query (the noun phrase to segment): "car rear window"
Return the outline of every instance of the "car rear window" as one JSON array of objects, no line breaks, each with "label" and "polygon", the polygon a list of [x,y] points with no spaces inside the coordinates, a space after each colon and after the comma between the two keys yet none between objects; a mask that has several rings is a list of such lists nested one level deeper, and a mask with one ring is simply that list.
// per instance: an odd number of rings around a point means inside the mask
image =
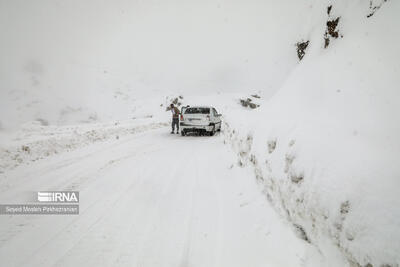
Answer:
[{"label": "car rear window", "polygon": [[188,108],[185,110],[185,114],[209,114],[210,112],[210,108],[194,107],[190,108]]}]

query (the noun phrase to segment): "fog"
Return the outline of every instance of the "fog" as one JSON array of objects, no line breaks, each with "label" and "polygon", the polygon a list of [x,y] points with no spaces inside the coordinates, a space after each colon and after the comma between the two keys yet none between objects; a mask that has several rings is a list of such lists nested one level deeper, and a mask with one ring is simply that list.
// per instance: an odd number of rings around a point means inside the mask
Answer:
[{"label": "fog", "polygon": [[136,96],[155,93],[161,95],[176,92],[184,94],[199,94],[215,92],[262,92],[268,96],[274,93],[292,67],[297,64],[293,38],[301,27],[285,23],[288,17],[301,19],[301,12],[289,8],[290,1],[271,2],[267,1],[134,1],[74,0],[66,1],[44,0],[29,1],[19,0],[0,0],[0,44],[0,83],[2,111],[13,112],[17,102],[23,99],[22,109],[27,105],[46,106],[49,113],[60,103],[56,101],[85,105],[95,101],[100,92],[110,92],[114,90],[127,90]]}]

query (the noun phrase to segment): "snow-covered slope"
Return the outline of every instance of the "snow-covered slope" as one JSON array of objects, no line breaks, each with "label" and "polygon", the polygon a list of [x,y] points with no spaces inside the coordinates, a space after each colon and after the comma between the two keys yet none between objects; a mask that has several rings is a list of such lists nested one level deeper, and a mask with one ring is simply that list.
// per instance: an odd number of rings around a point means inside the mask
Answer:
[{"label": "snow-covered slope", "polygon": [[[257,178],[264,187],[270,201],[282,215],[292,222],[302,238],[318,247],[325,260],[323,265],[340,266],[351,264],[358,266],[398,266],[400,262],[400,214],[399,183],[400,169],[397,156],[400,149],[400,118],[398,86],[400,82],[400,40],[398,34],[400,3],[396,1],[382,1],[371,5],[383,5],[379,8],[370,8],[368,1],[336,1],[327,15],[328,2],[314,6],[321,14],[321,24],[306,36],[310,42],[304,58],[274,97],[239,123],[236,118],[228,119],[226,138],[231,141],[242,162],[252,164]],[[340,17],[338,27],[339,39],[332,38],[328,47],[324,48],[325,21]],[[371,11],[377,11],[371,16]]]}]

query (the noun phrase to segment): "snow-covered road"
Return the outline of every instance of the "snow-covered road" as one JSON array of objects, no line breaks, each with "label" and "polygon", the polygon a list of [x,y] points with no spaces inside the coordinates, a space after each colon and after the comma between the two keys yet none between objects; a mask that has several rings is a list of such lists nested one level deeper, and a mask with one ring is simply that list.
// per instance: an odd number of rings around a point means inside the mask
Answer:
[{"label": "snow-covered road", "polygon": [[258,188],[249,169],[237,167],[235,157],[228,146],[224,145],[220,137],[203,137],[170,135],[166,127],[121,138],[97,143],[77,150],[56,155],[6,172],[0,185],[0,203],[27,202],[34,191],[49,190],[75,190],[80,192],[80,215],[0,216],[0,266],[172,266],[176,267],[213,266],[302,266],[306,244],[296,237],[288,225],[275,214]]}]

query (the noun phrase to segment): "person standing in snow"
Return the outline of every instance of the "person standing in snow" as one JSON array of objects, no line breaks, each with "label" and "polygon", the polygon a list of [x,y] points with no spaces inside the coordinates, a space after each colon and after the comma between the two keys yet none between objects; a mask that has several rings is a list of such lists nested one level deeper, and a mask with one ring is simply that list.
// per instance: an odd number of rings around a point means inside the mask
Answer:
[{"label": "person standing in snow", "polygon": [[175,126],[175,124],[177,129],[176,134],[180,133],[179,132],[179,115],[180,113],[178,108],[173,105],[175,104],[171,104],[170,107],[172,114],[172,129],[171,134],[175,133],[174,132]]}]

